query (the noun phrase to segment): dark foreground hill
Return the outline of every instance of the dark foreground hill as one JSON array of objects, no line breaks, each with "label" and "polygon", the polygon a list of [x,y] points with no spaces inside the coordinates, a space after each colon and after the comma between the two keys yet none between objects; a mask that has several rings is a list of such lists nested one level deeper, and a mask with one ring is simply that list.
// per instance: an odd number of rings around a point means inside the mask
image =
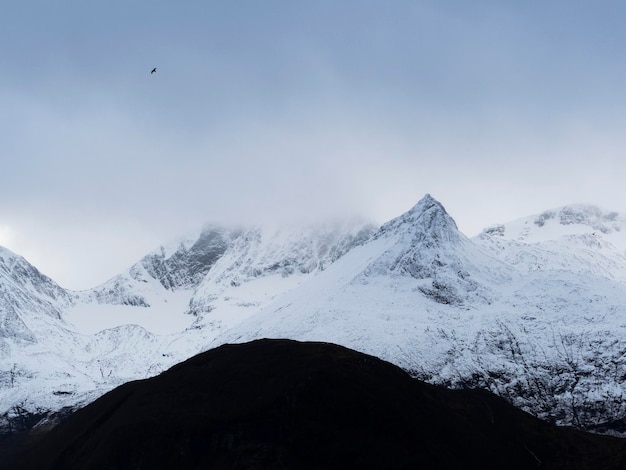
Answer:
[{"label": "dark foreground hill", "polygon": [[232,469],[329,469],[475,468],[582,469],[626,468],[626,441],[554,427],[514,408],[492,394],[482,391],[451,391],[411,379],[403,370],[383,361],[333,344],[296,342],[285,340],[261,340],[244,344],[223,346],[189,359],[157,377],[125,384],[77,412],[37,441],[10,468],[99,469]]}]

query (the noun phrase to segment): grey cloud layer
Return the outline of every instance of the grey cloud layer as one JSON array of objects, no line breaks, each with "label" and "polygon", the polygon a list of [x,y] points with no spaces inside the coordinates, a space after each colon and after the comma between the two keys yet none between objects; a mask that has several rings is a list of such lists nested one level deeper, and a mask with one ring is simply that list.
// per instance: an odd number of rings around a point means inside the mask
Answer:
[{"label": "grey cloud layer", "polygon": [[[19,234],[9,247],[39,259],[48,274],[60,273],[68,283],[88,278],[103,281],[98,272],[112,274],[149,246],[207,220],[240,221],[255,218],[293,219],[357,211],[381,222],[402,212],[428,191],[441,200],[469,235],[486,225],[570,202],[593,202],[625,212],[623,136],[626,66],[621,57],[626,42],[625,7],[618,3],[526,2],[522,5],[499,2],[359,2],[185,2],[35,2],[11,3],[0,19],[0,151],[0,225]],[[97,251],[116,252],[125,236],[133,251],[89,261],[90,242],[77,240],[97,231]],[[73,256],[69,239],[85,246],[81,258]]]}]

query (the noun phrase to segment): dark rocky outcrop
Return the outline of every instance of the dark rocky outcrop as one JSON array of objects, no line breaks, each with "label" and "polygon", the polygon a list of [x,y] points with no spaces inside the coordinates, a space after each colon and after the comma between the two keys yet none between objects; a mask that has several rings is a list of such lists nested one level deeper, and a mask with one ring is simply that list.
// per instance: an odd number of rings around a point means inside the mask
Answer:
[{"label": "dark rocky outcrop", "polygon": [[222,468],[270,469],[359,468],[542,468],[626,468],[626,441],[554,427],[508,405],[505,401],[485,391],[452,391],[417,381],[398,368],[384,361],[335,345],[323,343],[302,343],[285,340],[261,340],[243,344],[223,346],[191,358],[153,379],[126,383],[79,411],[42,437],[9,468],[91,469]]}]

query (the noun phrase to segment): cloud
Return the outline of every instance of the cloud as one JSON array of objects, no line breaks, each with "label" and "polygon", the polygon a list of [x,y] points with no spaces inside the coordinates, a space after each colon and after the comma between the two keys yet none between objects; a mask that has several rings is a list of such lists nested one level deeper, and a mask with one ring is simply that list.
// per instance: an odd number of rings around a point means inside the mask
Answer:
[{"label": "cloud", "polygon": [[36,9],[16,3],[0,27],[0,108],[0,156],[0,225],[15,234],[9,247],[42,263],[38,266],[70,287],[101,282],[158,244],[210,220],[226,223],[311,220],[358,212],[381,223],[407,210],[428,191],[445,205],[463,231],[472,235],[486,226],[572,202],[594,202],[614,210],[626,211],[622,176],[624,172],[624,64],[619,59],[626,37],[620,22],[624,7],[607,10],[557,2],[548,6],[483,4],[469,8],[460,2],[399,2],[390,4],[322,1],[296,5],[287,2],[261,6],[254,1],[227,5],[189,2],[182,6],[164,2],[113,2],[52,7],[43,1]]}]

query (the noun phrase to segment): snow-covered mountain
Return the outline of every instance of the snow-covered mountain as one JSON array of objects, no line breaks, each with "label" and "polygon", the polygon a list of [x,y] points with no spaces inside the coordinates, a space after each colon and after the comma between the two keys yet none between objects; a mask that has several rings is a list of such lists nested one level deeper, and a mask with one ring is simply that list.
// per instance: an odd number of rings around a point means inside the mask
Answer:
[{"label": "snow-covered mountain", "polygon": [[369,224],[358,220],[315,227],[274,230],[255,228],[244,230],[210,226],[156,249],[124,272],[90,291],[76,292],[65,291],[21,258],[7,250],[2,251],[0,270],[0,321],[0,425],[15,426],[28,415],[45,416],[47,410],[57,411],[65,406],[75,406],[89,401],[113,387],[130,380],[152,376],[198,352],[220,332],[254,313],[257,309],[331,264],[355,246],[367,240],[375,229]]},{"label": "snow-covered mountain", "polygon": [[111,279],[104,284],[84,293],[87,298],[101,304],[126,305],[146,307],[163,302],[169,292],[193,289],[199,284],[214,264],[240,234],[240,230],[230,230],[222,227],[209,225],[194,233],[190,233],[181,239],[162,246],[147,255],[129,269]]},{"label": "snow-covered mountain", "polygon": [[[1,247],[0,252],[0,404],[0,426],[22,421],[25,415],[46,416],[50,410],[57,411],[69,404],[73,406],[88,402],[107,390],[134,377],[145,375],[142,370],[147,364],[156,373],[172,363],[154,360],[155,348],[164,341],[136,325],[122,325],[91,335],[80,334],[64,318],[67,312],[81,304],[81,294],[64,290],[21,257]],[[137,366],[133,360],[133,344],[141,343],[142,350],[148,356]]]},{"label": "snow-covered mountain", "polygon": [[568,206],[487,229],[472,240],[464,236],[440,203],[427,194],[410,211],[376,229],[360,221],[301,229],[207,227],[149,254],[128,270],[93,290],[78,293],[65,291],[24,262],[19,270],[3,269],[20,257],[3,253],[0,277],[2,328],[0,332],[0,412],[9,423],[19,410],[42,412],[79,404],[126,380],[150,376],[195,353],[228,342],[242,342],[269,336],[333,342],[389,360],[425,380],[455,387],[485,387],[501,395],[522,408],[554,422],[586,427],[626,418],[626,217],[590,206]]},{"label": "snow-covered mountain", "polygon": [[26,324],[29,312],[43,311],[47,316],[60,319],[62,310],[72,303],[71,295],[27,262],[24,258],[0,246],[0,336],[25,341],[33,341],[33,333]]},{"label": "snow-covered mountain", "polygon": [[617,216],[609,215],[611,230],[599,231],[597,221],[606,219],[598,209],[574,205],[553,212],[567,215],[548,225],[543,215],[492,228],[471,241],[459,233],[454,223],[439,203],[427,196],[408,213],[384,225],[368,243],[356,248],[318,277],[272,303],[252,317],[219,337],[209,347],[225,342],[238,342],[260,337],[288,337],[301,340],[321,340],[339,343],[389,360],[431,382],[456,387],[478,386],[490,389],[523,408],[551,421],[586,426],[626,414],[624,399],[626,372],[626,259],[622,250],[604,238],[605,233],[617,239],[620,227]]}]

